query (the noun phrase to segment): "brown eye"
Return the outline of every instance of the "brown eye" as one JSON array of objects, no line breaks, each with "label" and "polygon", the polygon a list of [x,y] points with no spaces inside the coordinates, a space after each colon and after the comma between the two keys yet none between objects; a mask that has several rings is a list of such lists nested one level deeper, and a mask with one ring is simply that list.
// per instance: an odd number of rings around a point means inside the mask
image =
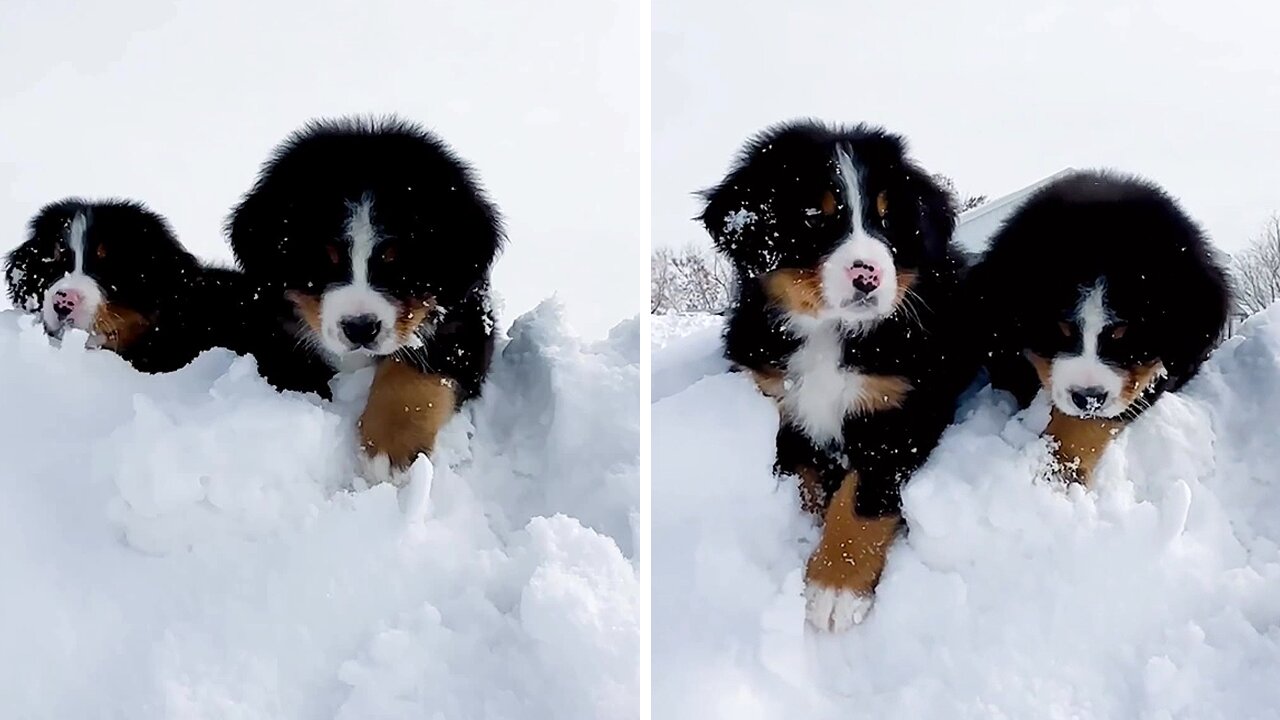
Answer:
[{"label": "brown eye", "polygon": [[104,259],[107,253],[106,249],[105,244],[99,243],[96,249],[95,254],[98,259]]},{"label": "brown eye", "polygon": [[884,218],[887,214],[888,207],[887,196],[887,191],[882,191],[877,195],[876,202],[876,207],[879,218]]},{"label": "brown eye", "polygon": [[326,248],[330,262],[335,266],[340,264],[341,260],[341,254],[339,248],[333,243],[326,244]]},{"label": "brown eye", "polygon": [[1113,339],[1121,339],[1125,334],[1127,330],[1127,325],[1123,324],[1117,324],[1112,329],[1110,334]]},{"label": "brown eye", "polygon": [[53,251],[51,255],[51,260],[55,262],[59,261],[62,256],[62,249],[61,245],[55,245]]},{"label": "brown eye", "polygon": [[836,200],[833,193],[828,190],[822,196],[820,208],[823,215],[830,216],[836,212],[837,206]]},{"label": "brown eye", "polygon": [[397,256],[397,247],[393,244],[386,244],[382,252],[382,257],[383,261],[389,263],[394,261]]},{"label": "brown eye", "polygon": [[1059,322],[1059,326],[1060,330],[1065,337],[1071,337],[1073,333],[1073,328],[1071,324],[1067,322]]}]

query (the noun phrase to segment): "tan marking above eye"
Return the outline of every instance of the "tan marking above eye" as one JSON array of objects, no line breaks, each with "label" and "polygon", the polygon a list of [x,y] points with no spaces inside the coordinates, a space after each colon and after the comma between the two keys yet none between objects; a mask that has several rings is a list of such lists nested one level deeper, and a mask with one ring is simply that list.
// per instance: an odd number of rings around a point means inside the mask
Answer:
[{"label": "tan marking above eye", "polygon": [[332,264],[337,265],[341,263],[341,254],[335,243],[328,243],[326,247],[329,258]]},{"label": "tan marking above eye", "polygon": [[1121,339],[1125,334],[1127,330],[1127,324],[1116,324],[1111,331],[1111,337],[1114,339]]},{"label": "tan marking above eye", "polygon": [[882,191],[877,195],[876,202],[876,208],[879,217],[884,218],[887,214],[888,206],[887,195],[887,191]]},{"label": "tan marking above eye", "polygon": [[823,194],[820,207],[822,214],[828,216],[832,215],[836,212],[837,206],[836,200],[834,194],[829,190]]},{"label": "tan marking above eye", "polygon": [[1064,336],[1071,337],[1073,332],[1073,328],[1071,324],[1064,321],[1058,322],[1060,330]]}]

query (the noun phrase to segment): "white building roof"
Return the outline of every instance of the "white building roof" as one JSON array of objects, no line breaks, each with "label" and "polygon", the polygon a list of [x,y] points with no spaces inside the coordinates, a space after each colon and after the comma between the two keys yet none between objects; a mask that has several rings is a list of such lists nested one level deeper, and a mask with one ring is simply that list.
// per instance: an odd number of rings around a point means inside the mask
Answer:
[{"label": "white building roof", "polygon": [[1070,166],[1035,183],[960,214],[954,236],[954,242],[961,249],[968,253],[979,254],[984,251],[991,237],[1000,227],[1004,220],[1016,210],[1026,198],[1042,187],[1075,171]]}]

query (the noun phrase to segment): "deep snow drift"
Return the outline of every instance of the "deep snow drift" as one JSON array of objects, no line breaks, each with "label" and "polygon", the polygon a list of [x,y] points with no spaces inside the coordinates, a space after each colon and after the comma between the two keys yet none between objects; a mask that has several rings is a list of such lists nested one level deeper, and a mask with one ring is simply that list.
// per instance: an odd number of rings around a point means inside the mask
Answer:
[{"label": "deep snow drift", "polygon": [[256,376],[251,360],[215,350],[170,376],[141,376],[108,351],[86,351],[71,338],[56,349],[28,319],[12,311],[0,313],[0,564],[0,716],[19,718],[635,718],[638,705],[639,338],[637,320],[623,323],[602,343],[581,343],[564,328],[559,305],[547,303],[516,321],[497,355],[485,395],[444,429],[435,468],[423,463],[407,489],[353,487],[353,420],[369,376],[348,378],[340,390],[348,402],[324,403],[310,396],[277,393]]},{"label": "deep snow drift", "polygon": [[1048,408],[1035,406],[1015,416],[1011,400],[986,388],[967,401],[955,426],[903,495],[910,533],[893,548],[873,610],[865,623],[842,636],[818,636],[804,629],[801,568],[817,533],[799,509],[795,491],[770,476],[776,412],[746,378],[729,374],[718,356],[718,318],[654,318],[653,454],[654,716],[669,720],[705,717],[1254,719],[1280,716],[1280,312],[1280,305],[1253,319],[1221,348],[1181,395],[1167,396],[1121,436],[1098,469],[1096,491],[1064,490],[1041,481],[1049,451],[1039,436]]}]

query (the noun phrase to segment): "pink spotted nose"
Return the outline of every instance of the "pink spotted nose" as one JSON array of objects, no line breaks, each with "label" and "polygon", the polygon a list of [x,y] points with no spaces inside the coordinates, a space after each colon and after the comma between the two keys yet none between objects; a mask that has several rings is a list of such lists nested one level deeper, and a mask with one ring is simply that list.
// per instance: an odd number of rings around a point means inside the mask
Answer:
[{"label": "pink spotted nose", "polygon": [[864,293],[871,293],[881,285],[881,271],[873,265],[860,261],[855,261],[852,266],[846,269],[846,274],[854,288]]},{"label": "pink spotted nose", "polygon": [[84,300],[84,296],[80,291],[74,290],[60,290],[54,293],[53,306],[55,314],[60,318],[66,319]]}]

